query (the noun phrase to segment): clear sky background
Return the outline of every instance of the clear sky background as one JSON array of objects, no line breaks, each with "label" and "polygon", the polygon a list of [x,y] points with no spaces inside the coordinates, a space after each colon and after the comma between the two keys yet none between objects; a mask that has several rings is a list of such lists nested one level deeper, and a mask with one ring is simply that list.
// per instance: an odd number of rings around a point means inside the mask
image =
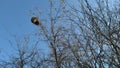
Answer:
[{"label": "clear sky background", "polygon": [[[38,7],[43,10],[47,10],[48,4],[48,0],[1,0],[0,3],[0,47],[1,53],[0,51],[0,56],[4,56],[2,57],[7,56],[5,55],[13,52],[13,50],[11,50],[11,47],[9,41],[10,39],[10,41],[14,41],[13,37],[11,36],[14,35],[15,35],[20,38],[30,34],[33,32],[37,31],[38,29],[38,27],[37,27],[31,23],[31,12],[36,12],[38,11],[34,8]],[[111,1],[113,0],[109,0]]]},{"label": "clear sky background", "polygon": [[10,41],[14,41],[13,37],[11,36],[14,35],[15,35],[20,38],[21,37],[28,35],[33,32],[37,31],[39,29],[36,26],[31,23],[31,12],[33,12],[37,10],[34,8],[39,7],[39,8],[44,10],[47,9],[48,4],[48,0],[1,0],[0,3],[0,51],[1,49],[0,55],[4,56],[3,57],[7,54],[11,52],[12,52],[11,47],[9,41],[10,39]]}]

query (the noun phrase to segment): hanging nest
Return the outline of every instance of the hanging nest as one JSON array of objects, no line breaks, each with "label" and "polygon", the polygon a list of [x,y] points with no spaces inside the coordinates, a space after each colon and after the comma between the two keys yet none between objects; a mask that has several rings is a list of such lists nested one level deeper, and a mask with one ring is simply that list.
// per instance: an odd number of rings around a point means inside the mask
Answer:
[{"label": "hanging nest", "polygon": [[37,17],[32,17],[31,20],[32,23],[36,25],[39,25],[39,21]]}]

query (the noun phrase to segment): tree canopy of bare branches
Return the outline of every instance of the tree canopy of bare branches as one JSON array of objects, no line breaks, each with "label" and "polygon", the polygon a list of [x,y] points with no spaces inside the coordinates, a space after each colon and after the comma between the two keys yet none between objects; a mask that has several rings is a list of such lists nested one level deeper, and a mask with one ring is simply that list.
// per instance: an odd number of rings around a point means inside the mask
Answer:
[{"label": "tree canopy of bare branches", "polygon": [[[38,28],[40,28],[38,35],[37,33],[38,37],[39,37],[46,42],[48,47],[49,47],[50,52],[48,52],[47,57],[40,59],[39,63],[37,61],[37,59],[40,57],[34,57],[33,61],[29,61],[30,63],[30,67],[33,68],[38,68],[42,67],[47,68],[107,68],[119,68],[120,66],[120,1],[118,0],[114,0],[111,2],[112,0],[77,0],[73,1],[67,0],[49,0],[49,11],[44,14],[46,14],[46,18],[44,18],[40,16],[39,19],[39,23]],[[41,64],[36,67],[31,67],[34,66],[34,64],[38,64]],[[24,58],[20,58],[20,60],[25,59],[25,56]],[[21,53],[20,56],[23,56]],[[32,53],[33,53],[32,51],[29,55]],[[20,65],[23,63],[19,64]],[[24,67],[19,67],[22,68]]]}]

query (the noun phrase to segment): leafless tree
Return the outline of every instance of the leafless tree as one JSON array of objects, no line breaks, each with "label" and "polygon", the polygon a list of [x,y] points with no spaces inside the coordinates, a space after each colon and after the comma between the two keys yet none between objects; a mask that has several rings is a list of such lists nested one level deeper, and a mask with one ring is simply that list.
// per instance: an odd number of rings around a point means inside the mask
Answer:
[{"label": "leafless tree", "polygon": [[[23,49],[21,50],[18,49],[19,59],[20,63],[16,62],[18,64],[13,63],[11,63],[22,67],[19,68],[23,68],[27,63],[32,68],[106,68],[104,67],[113,68],[119,68],[120,66],[120,11],[120,4],[119,0],[70,0],[49,0],[49,5],[50,5],[48,10],[45,14],[45,17],[41,14],[39,18],[38,17],[34,17],[36,21],[32,21],[32,23],[36,24],[40,30],[39,31],[37,35],[40,38],[38,42],[39,42],[44,39],[45,43],[47,43],[49,51],[48,53],[41,57],[39,50],[33,49],[29,52],[31,53],[25,52],[24,53],[24,47],[22,47]],[[27,54],[27,58],[26,60],[24,56]],[[13,61],[18,61],[18,59],[16,60]]]},{"label": "leafless tree", "polygon": [[[50,23],[47,25],[40,25],[42,31],[44,36],[46,37],[49,43],[48,47],[49,46],[52,52],[53,58],[51,61],[52,63],[55,62],[55,66],[58,68],[63,67],[75,67],[80,68],[78,67],[89,68],[94,68],[115,67],[119,67],[119,62],[120,64],[119,57],[119,52],[120,48],[119,45],[120,37],[119,39],[120,32],[119,9],[120,11],[119,4],[120,6],[119,1],[117,2],[113,1],[114,5],[111,5],[111,3],[109,0],[103,1],[105,0],[96,0],[92,1],[84,0],[78,0],[70,2],[71,1],[60,0],[58,1],[50,0],[50,10],[47,23]],[[44,23],[45,22],[41,23],[44,24]],[[57,6],[56,4],[57,2]],[[93,4],[94,2],[94,6]]]},{"label": "leafless tree", "polygon": [[0,64],[0,67],[3,68],[29,68],[27,67],[32,68],[38,68],[42,63],[41,64],[43,57],[44,59],[42,52],[40,52],[41,50],[40,51],[38,47],[38,43],[37,40],[34,44],[33,42],[31,43],[29,38],[28,37],[22,38],[24,39],[19,39],[15,37],[15,42],[17,43],[10,42],[12,47],[13,47],[14,51],[13,50],[13,55],[8,54],[9,56],[9,60],[6,60],[6,61],[3,59]]},{"label": "leafless tree", "polygon": [[[107,1],[101,0],[90,1],[86,0],[79,0],[74,2],[77,2],[77,5],[73,3],[70,2],[67,7],[68,9],[65,11],[69,11],[65,14],[67,17],[67,19],[68,23],[72,23],[71,36],[73,40],[70,41],[74,43],[74,47],[76,44],[76,49],[74,50],[70,50],[73,52],[74,56],[75,59],[76,57],[76,62],[78,62],[78,66],[80,67],[80,63],[84,63],[89,67],[95,67],[104,68],[105,66],[112,67],[119,67],[120,64],[119,59],[119,54],[120,42],[119,44],[120,39],[119,37],[120,33],[120,29],[119,10],[120,10],[119,5],[120,5],[119,1],[117,2],[113,1],[114,5],[111,5],[111,4],[110,0],[105,0]],[[76,53],[77,51],[78,49],[80,54],[80,55]],[[94,4],[94,5],[92,4],[93,2]],[[83,58],[80,58],[81,57]]]}]

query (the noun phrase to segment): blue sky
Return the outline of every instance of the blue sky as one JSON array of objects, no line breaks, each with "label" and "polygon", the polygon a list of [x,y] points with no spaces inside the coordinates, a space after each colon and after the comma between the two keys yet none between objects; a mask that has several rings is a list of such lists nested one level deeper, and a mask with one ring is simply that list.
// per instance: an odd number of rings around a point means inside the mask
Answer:
[{"label": "blue sky", "polygon": [[12,36],[13,35],[15,35],[20,38],[21,37],[25,36],[29,34],[38,30],[38,28],[34,25],[32,24],[30,18],[31,20],[31,12],[34,12],[36,7],[38,7],[43,10],[47,9],[48,4],[48,0],[1,0],[0,5],[0,48],[1,52],[0,54],[2,55],[7,54],[11,51],[11,47],[9,43],[9,39],[10,41],[14,41],[14,40]]},{"label": "blue sky", "polygon": [[33,32],[37,32],[38,28],[39,27],[37,27],[31,23],[31,12],[37,12],[35,8],[38,7],[43,10],[47,10],[48,4],[48,0],[1,0],[0,5],[0,48],[1,52],[0,53],[0,57],[2,54],[2,56],[7,54],[13,51],[12,49],[11,51],[11,47],[9,43],[9,40],[14,42],[14,40],[12,36],[13,35],[15,35],[19,37],[19,38],[22,37],[23,37],[32,33]]}]

